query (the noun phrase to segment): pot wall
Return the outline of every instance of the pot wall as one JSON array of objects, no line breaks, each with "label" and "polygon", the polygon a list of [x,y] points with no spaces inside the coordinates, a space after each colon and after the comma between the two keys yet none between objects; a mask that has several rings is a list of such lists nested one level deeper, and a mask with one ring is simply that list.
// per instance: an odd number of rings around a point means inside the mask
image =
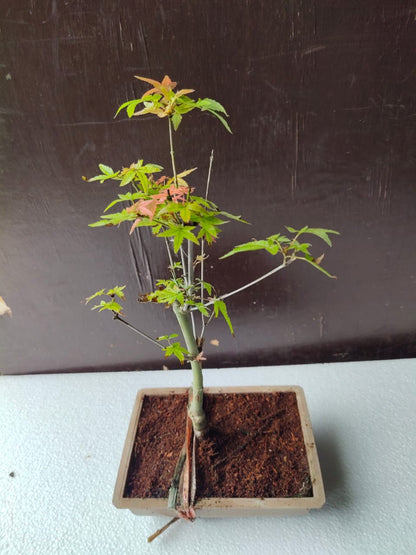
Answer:
[{"label": "pot wall", "polygon": [[[322,507],[325,501],[324,487],[315,443],[309,415],[303,390],[298,386],[248,386],[244,387],[205,388],[205,393],[236,393],[294,391],[296,395],[309,467],[313,493],[313,497],[301,498],[283,498],[267,499],[233,498],[223,499],[207,498],[196,501],[195,509],[197,518],[267,516],[299,515],[308,513],[310,509],[317,509]],[[144,395],[166,395],[187,393],[187,388],[158,388],[139,390],[131,418],[114,491],[113,504],[118,508],[130,509],[135,515],[143,515],[160,514],[168,516],[176,516],[176,511],[167,508],[167,499],[148,499],[128,498],[123,496],[132,451]]]}]

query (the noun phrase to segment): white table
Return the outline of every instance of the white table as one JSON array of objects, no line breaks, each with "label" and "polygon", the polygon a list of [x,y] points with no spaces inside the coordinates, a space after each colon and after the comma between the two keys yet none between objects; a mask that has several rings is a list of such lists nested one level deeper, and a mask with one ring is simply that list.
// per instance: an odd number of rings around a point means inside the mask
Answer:
[{"label": "white table", "polygon": [[403,360],[215,370],[205,370],[205,385],[297,384],[305,388],[326,488],[327,502],[323,509],[298,517],[209,520],[176,523],[150,545],[145,539],[168,521],[163,517],[138,517],[114,508],[110,502],[125,436],[136,392],[140,387],[188,385],[190,377],[188,370],[152,372],[0,376],[0,553],[22,555],[106,554],[123,555],[143,553],[216,555],[241,554],[364,554],[416,554],[416,359]]}]

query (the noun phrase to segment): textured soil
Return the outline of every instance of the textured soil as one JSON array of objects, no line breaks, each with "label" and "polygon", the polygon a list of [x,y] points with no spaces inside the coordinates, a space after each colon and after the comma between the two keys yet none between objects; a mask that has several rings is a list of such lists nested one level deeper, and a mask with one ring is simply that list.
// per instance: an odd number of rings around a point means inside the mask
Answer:
[{"label": "textured soil", "polygon": [[[311,483],[295,393],[289,392],[269,393],[205,394],[204,403],[210,424],[210,431],[197,445],[197,497],[283,497],[307,497],[312,495]],[[186,418],[187,395],[164,396],[145,396],[125,488],[125,497],[137,497],[141,498],[158,497],[167,498],[171,480],[180,450],[184,441]]]}]

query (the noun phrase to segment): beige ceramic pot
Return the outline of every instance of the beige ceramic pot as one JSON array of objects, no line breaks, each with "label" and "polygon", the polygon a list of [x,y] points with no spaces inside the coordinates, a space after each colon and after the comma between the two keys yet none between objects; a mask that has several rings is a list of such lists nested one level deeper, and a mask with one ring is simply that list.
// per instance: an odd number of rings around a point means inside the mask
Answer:
[{"label": "beige ceramic pot", "polygon": [[[307,513],[312,509],[318,509],[322,507],[325,501],[325,495],[318,457],[309,415],[303,390],[297,386],[247,386],[245,387],[209,387],[204,389],[205,392],[214,394],[229,393],[259,393],[292,392],[296,394],[298,407],[308,463],[313,493],[311,497],[276,498],[204,498],[197,500],[195,508],[197,518],[218,517],[231,517],[297,515]],[[187,388],[158,388],[139,390],[134,407],[121,460],[113,497],[113,504],[118,508],[128,509],[136,515],[157,515],[175,516],[176,512],[167,508],[167,499],[130,498],[124,496],[127,475],[144,396],[184,394],[188,392]]]}]

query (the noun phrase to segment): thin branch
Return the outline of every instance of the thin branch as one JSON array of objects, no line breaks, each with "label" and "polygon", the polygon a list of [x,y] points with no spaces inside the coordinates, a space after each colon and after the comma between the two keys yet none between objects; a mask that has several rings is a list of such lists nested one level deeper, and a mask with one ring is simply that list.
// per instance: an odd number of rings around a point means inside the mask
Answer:
[{"label": "thin branch", "polygon": [[192,295],[192,290],[194,283],[194,268],[193,264],[194,252],[194,246],[193,242],[188,239],[187,242],[188,269],[187,273],[188,279],[188,283],[191,289],[190,288],[189,294]]},{"label": "thin branch", "polygon": [[172,123],[170,118],[168,118],[169,127],[169,131],[170,151],[172,166],[172,168],[175,186],[177,187],[177,178],[175,160],[173,146],[173,145]]},{"label": "thin branch", "polygon": [[209,325],[213,318],[215,313],[212,311],[207,321],[203,320],[203,324],[200,337],[201,337],[201,340],[204,336],[205,330],[208,325]]},{"label": "thin branch", "polygon": [[184,281],[185,287],[189,286],[187,271],[185,260],[185,255],[184,251],[182,247],[180,247],[180,252],[182,268],[182,273]]},{"label": "thin branch", "polygon": [[[277,272],[287,267],[292,261],[290,260],[284,262],[279,266],[270,271],[256,279],[235,290],[220,296],[215,299],[210,301],[204,305],[206,307],[214,304],[215,300],[222,300],[242,291],[258,283]],[[195,306],[191,311],[196,309]]]},{"label": "thin branch", "polygon": [[178,285],[177,280],[176,274],[174,266],[174,263],[169,245],[168,239],[165,236],[165,243],[168,255],[169,261],[170,266],[171,270],[172,277],[174,282]]},{"label": "thin branch", "polygon": [[[200,288],[200,301],[203,305],[204,301],[204,259],[205,255],[204,250],[204,240],[202,237],[201,241],[200,262],[200,281],[201,279]],[[201,313],[201,319],[202,325],[201,332],[201,336],[202,338],[203,334],[205,327],[205,319],[204,314]]]},{"label": "thin branch", "polygon": [[194,316],[193,312],[190,312],[192,328],[193,334],[196,339],[196,328],[195,323]]},{"label": "thin branch", "polygon": [[[205,243],[203,237],[201,240],[200,262],[201,266],[200,273],[201,286],[200,291],[200,298],[202,305],[204,302],[204,283],[203,285],[204,277],[204,269],[205,247]],[[214,157],[214,150],[211,150],[211,154],[210,156],[208,173],[207,178],[205,196],[206,201],[208,197],[211,175],[212,168]],[[205,317],[201,312],[201,319],[202,323],[201,336],[202,338],[206,326],[205,321]]]},{"label": "thin branch", "polygon": [[146,339],[152,343],[156,345],[161,349],[163,349],[163,348],[159,342],[140,330],[136,328],[120,317],[118,313],[114,313],[114,319],[117,320],[122,323],[137,334]]},{"label": "thin branch", "polygon": [[212,150],[211,153],[210,157],[208,173],[206,187],[205,200],[207,200],[209,191],[209,188],[211,176],[212,167],[214,158],[214,150]]},{"label": "thin branch", "polygon": [[[194,253],[194,243],[187,239],[187,251],[188,249],[187,255],[188,261],[187,259],[188,267],[187,273],[188,285],[188,289],[187,294],[192,297],[194,289],[194,267],[193,263]],[[194,316],[191,312],[191,321],[193,333],[194,337],[196,337],[196,329],[195,325]]]}]

